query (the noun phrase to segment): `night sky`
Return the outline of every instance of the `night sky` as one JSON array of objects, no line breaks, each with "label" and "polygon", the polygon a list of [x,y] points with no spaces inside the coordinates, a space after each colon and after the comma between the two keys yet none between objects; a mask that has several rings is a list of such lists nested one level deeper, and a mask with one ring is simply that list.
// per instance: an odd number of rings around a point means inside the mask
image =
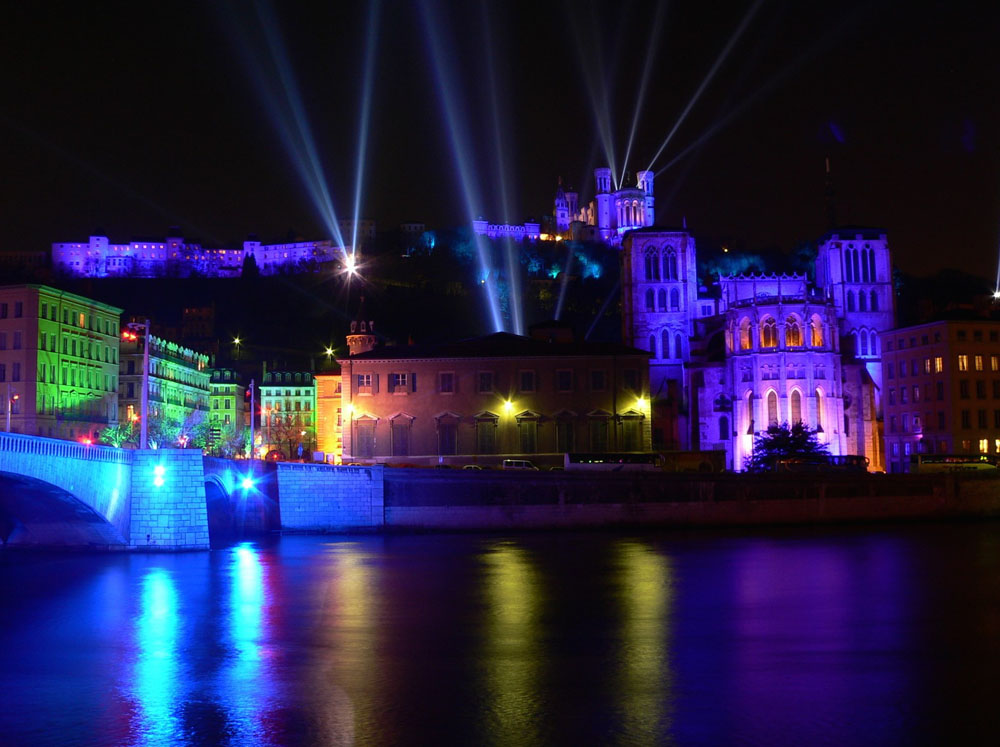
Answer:
[{"label": "night sky", "polygon": [[[687,224],[698,235],[739,248],[794,247],[825,232],[824,156],[832,157],[838,222],[885,227],[901,269],[924,275],[947,265],[992,278],[1000,235],[1000,121],[997,11],[964,4],[761,2],[754,12],[749,4],[625,2],[419,3],[381,2],[362,214],[387,229],[406,219],[444,228],[466,223],[469,218],[431,54],[436,39],[475,191],[473,210],[501,221],[504,183],[513,220],[550,213],[557,177],[592,196],[591,169],[605,161],[592,101],[596,98],[620,168],[645,68],[652,66],[628,170],[644,169],[743,19],[745,30],[653,168],[658,171],[717,124],[717,131],[656,177],[657,215],[661,225]],[[278,104],[294,84],[337,214],[351,215],[369,7],[360,3],[234,3],[173,3],[19,4],[7,8],[0,33],[0,173],[0,249],[44,249],[53,241],[82,240],[99,226],[114,240],[163,236],[171,224],[208,245],[239,242],[251,231],[265,240],[328,235],[280,133],[294,130],[289,108]],[[270,49],[282,47],[289,63],[282,77]]]}]

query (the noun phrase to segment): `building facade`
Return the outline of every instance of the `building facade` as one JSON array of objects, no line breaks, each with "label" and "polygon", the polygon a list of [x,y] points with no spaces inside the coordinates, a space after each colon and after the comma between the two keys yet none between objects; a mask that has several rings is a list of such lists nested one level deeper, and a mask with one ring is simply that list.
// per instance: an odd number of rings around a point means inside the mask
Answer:
[{"label": "building facade", "polygon": [[5,397],[1,422],[5,427],[9,410],[11,431],[56,438],[96,440],[100,431],[118,422],[118,376],[120,308],[43,285],[0,286],[0,392]]},{"label": "building facade", "polygon": [[337,370],[313,375],[316,385],[316,432],[317,450],[323,453],[323,460],[329,463],[342,464],[342,372]]},{"label": "building facade", "polygon": [[261,450],[264,455],[280,456],[284,459],[311,459],[311,452],[316,449],[317,440],[316,421],[316,382],[313,374],[306,372],[264,371],[259,388],[261,413],[260,430]]},{"label": "building facade", "polygon": [[868,229],[840,229],[825,236],[818,247],[815,284],[804,274],[719,277],[717,294],[699,287],[695,241],[687,229],[643,228],[627,233],[622,247],[623,335],[628,344],[649,350],[654,446],[669,449],[725,449],[729,468],[741,471],[752,456],[755,436],[774,424],[801,422],[814,429],[833,455],[860,454],[868,457],[872,469],[883,469],[880,333],[895,325],[888,243],[884,232]]},{"label": "building facade", "polygon": [[180,235],[158,240],[136,240],[120,244],[111,243],[106,236],[90,236],[88,242],[61,242],[52,244],[52,266],[58,271],[82,277],[185,277],[195,274],[210,277],[238,277],[241,273],[245,259],[252,257],[261,273],[267,275],[315,264],[337,261],[343,258],[345,251],[328,240],[264,244],[254,238],[244,241],[242,249],[210,248],[188,242]]},{"label": "building facade", "polygon": [[626,346],[528,338],[504,332],[445,345],[387,347],[362,350],[341,361],[343,389],[343,462],[463,465],[470,462],[489,466],[511,457],[530,458],[540,465],[561,465],[563,453],[573,451],[649,451],[650,443],[648,400],[648,353]]},{"label": "building facade", "polygon": [[249,411],[246,399],[246,389],[242,384],[238,373],[230,369],[211,369],[209,379],[209,401],[210,443],[214,446],[225,442],[238,440],[249,425]]},{"label": "building facade", "polygon": [[[149,389],[148,398],[150,438],[160,447],[170,446],[165,441],[175,438],[175,433],[182,434],[208,418],[210,410],[210,373],[208,356],[157,336],[149,335]],[[125,334],[121,341],[119,408],[119,421],[138,423],[141,416],[141,406],[145,341],[141,335]]]},{"label": "building facade", "polygon": [[881,334],[883,396],[887,465],[890,472],[909,472],[911,456],[917,454],[983,454],[1000,455],[1000,322],[977,321],[942,321],[886,331]]}]

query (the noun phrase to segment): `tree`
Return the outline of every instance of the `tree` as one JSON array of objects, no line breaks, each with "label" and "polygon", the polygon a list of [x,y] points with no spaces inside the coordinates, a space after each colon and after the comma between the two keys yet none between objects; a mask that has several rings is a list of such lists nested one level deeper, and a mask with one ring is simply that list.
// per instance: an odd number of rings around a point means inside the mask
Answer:
[{"label": "tree", "polygon": [[99,435],[99,441],[117,448],[121,448],[126,444],[136,444],[138,439],[138,434],[133,422],[130,421],[105,428]]},{"label": "tree", "polygon": [[828,447],[817,439],[818,430],[811,429],[800,421],[790,426],[786,423],[772,425],[765,431],[756,436],[753,445],[753,455],[748,467],[751,472],[773,471],[779,460],[796,457],[824,456],[829,454]]}]

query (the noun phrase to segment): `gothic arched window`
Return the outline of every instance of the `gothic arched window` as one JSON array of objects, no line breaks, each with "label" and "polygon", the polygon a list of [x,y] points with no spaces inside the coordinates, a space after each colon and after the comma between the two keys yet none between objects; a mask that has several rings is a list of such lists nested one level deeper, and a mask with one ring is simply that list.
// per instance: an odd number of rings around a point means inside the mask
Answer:
[{"label": "gothic arched window", "polygon": [[801,404],[801,393],[797,390],[793,390],[790,397],[790,423],[793,425],[802,421]]},{"label": "gothic arched window", "polygon": [[766,317],[761,324],[761,347],[768,348],[772,348],[777,347],[777,326],[775,320],[771,317]]},{"label": "gothic arched window", "polygon": [[850,251],[844,249],[842,252],[844,268],[844,278],[845,282],[853,282],[853,276],[851,270],[851,258]]},{"label": "gothic arched window", "polygon": [[654,293],[652,289],[647,289],[645,293],[645,305],[646,311],[654,311]]},{"label": "gothic arched window", "polygon": [[682,338],[680,334],[676,334],[674,339],[675,347],[675,358],[683,358],[683,347]]},{"label": "gothic arched window", "polygon": [[658,309],[661,311],[666,311],[666,291],[662,288],[658,290]]},{"label": "gothic arched window", "polygon": [[659,260],[657,255],[655,249],[648,249],[645,255],[645,281],[657,281],[660,279],[659,264]]},{"label": "gothic arched window", "polygon": [[809,323],[810,345],[814,347],[822,347],[824,343],[824,337],[821,319],[815,314],[810,319]]},{"label": "gothic arched window", "polygon": [[872,289],[870,296],[870,310],[874,312],[879,310],[878,307],[878,295],[876,291]]},{"label": "gothic arched window", "polygon": [[742,350],[752,350],[751,326],[750,321],[746,316],[740,320],[739,329],[739,348]]},{"label": "gothic arched window", "polygon": [[870,351],[871,355],[876,356],[878,355],[878,338],[877,333],[873,330],[870,334]]},{"label": "gothic arched window", "polygon": [[663,330],[661,334],[662,358],[674,358],[675,356],[670,350],[670,334],[668,330]]},{"label": "gothic arched window", "polygon": [[859,336],[860,345],[858,353],[862,356],[867,356],[869,344],[868,335],[867,331],[861,329]]},{"label": "gothic arched window", "polygon": [[670,292],[670,309],[673,311],[677,311],[680,309],[679,296],[679,292],[677,288],[673,288]]},{"label": "gothic arched window", "polygon": [[772,390],[768,392],[766,400],[767,406],[768,427],[778,425],[779,418],[778,413],[778,401],[776,393]]},{"label": "gothic arched window", "polygon": [[858,310],[862,312],[867,311],[867,296],[864,290],[860,290],[858,294]]},{"label": "gothic arched window", "polygon": [[847,311],[852,312],[856,310],[855,301],[855,296],[853,291],[848,290],[846,295],[847,303]]},{"label": "gothic arched window", "polygon": [[815,389],[816,403],[816,423],[817,429],[822,429],[823,420],[825,415],[824,410],[825,405],[823,391],[819,388]]},{"label": "gothic arched window", "polygon": [[666,280],[678,280],[677,254],[673,248],[668,246],[665,250],[663,257],[663,278]]},{"label": "gothic arched window", "polygon": [[870,269],[869,260],[869,251],[867,248],[862,250],[861,254],[862,274],[862,279],[865,283],[870,281],[869,267]]},{"label": "gothic arched window", "polygon": [[790,316],[786,319],[785,342],[786,346],[802,346],[802,337],[801,328],[798,320],[795,316]]},{"label": "gothic arched window", "polygon": [[656,358],[656,344],[655,335],[650,335],[649,340],[648,349],[651,354]]},{"label": "gothic arched window", "polygon": [[730,438],[729,431],[729,422],[727,416],[720,416],[719,421],[719,432],[718,441],[725,441]]},{"label": "gothic arched window", "polygon": [[869,251],[870,277],[872,282],[877,282],[876,273],[876,268],[875,253],[874,249]]}]

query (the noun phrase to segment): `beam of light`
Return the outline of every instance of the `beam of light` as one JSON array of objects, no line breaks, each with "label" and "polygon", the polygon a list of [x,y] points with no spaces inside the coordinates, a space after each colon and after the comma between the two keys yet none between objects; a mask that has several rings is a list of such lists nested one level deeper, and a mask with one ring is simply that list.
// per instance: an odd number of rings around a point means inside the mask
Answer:
[{"label": "beam of light", "polygon": [[839,23],[796,58],[786,65],[741,102],[728,110],[725,116],[718,120],[706,131],[681,151],[668,163],[656,172],[656,177],[669,169],[686,156],[696,150],[735,119],[753,104],[770,93],[813,58],[833,47],[847,29],[856,28],[865,9],[860,9],[842,18]]},{"label": "beam of light", "polygon": [[[592,43],[588,46],[585,41],[575,13],[569,14],[572,24],[576,51],[586,92],[590,102],[598,135],[604,152],[606,165],[611,168],[613,185],[616,190],[621,186],[616,182],[618,173],[613,130],[611,120],[612,104],[607,80],[615,78],[615,64],[605,66],[603,50],[606,35],[600,27],[595,4],[591,6],[590,22]],[[622,31],[627,24],[623,20],[614,46],[612,60],[616,60],[620,57],[617,53],[622,39]],[[592,59],[594,64],[587,64]]]},{"label": "beam of light", "polygon": [[[499,104],[498,85],[495,62],[495,55],[492,43],[494,24],[490,22],[487,3],[483,2],[481,6],[482,10],[483,32],[486,48],[485,58],[486,60],[493,128],[493,142],[500,193],[503,222],[509,225],[513,223],[507,169],[508,160],[504,133],[514,129],[501,126],[501,109]],[[524,334],[518,248],[509,236],[501,240],[505,259],[508,282],[509,305],[513,330],[517,334]]]},{"label": "beam of light", "polygon": [[[447,51],[456,45],[445,43],[437,15],[432,7],[432,0],[422,0],[420,4],[421,17],[425,28],[438,93],[449,135],[449,139],[470,226],[477,217],[481,202],[472,171],[472,152],[467,142],[467,130],[462,123],[462,109],[457,99],[458,86],[453,79],[452,71],[457,63],[446,59]],[[481,284],[485,290],[494,333],[505,330],[494,283],[489,281],[492,273],[486,238],[473,232],[472,240],[475,246],[479,265]]]},{"label": "beam of light", "polygon": [[[254,89],[262,99],[263,107],[280,138],[291,162],[322,223],[339,246],[344,244],[329,188],[294,74],[283,42],[278,33],[278,23],[272,8],[267,0],[255,0],[254,5],[259,31],[263,36],[266,55],[261,53],[260,44],[245,35],[241,37],[239,46],[245,64],[255,79]],[[226,25],[230,29],[236,25],[227,18]]]},{"label": "beam of light", "polygon": [[649,50],[645,63],[638,92],[630,130],[622,165],[622,169],[619,184],[624,183],[628,163],[638,124],[642,111],[650,74],[654,66],[658,45],[656,41],[660,34],[667,2],[657,3],[648,43],[646,49]]},{"label": "beam of light", "polygon": [[674,135],[686,118],[688,114],[697,102],[716,74],[756,13],[763,0],[756,0],[743,17],[740,23],[700,84],[670,131],[651,160],[646,170],[652,170],[659,157],[668,145]]},{"label": "beam of light", "polygon": [[560,280],[560,291],[555,312],[555,321],[560,320],[568,285],[569,274],[572,264],[574,253],[569,242],[563,242],[566,246],[567,252],[565,267]]},{"label": "beam of light", "polygon": [[605,300],[584,337],[584,341],[588,340],[593,331],[605,312],[608,305],[619,289],[621,280],[619,278]]},{"label": "beam of light", "polygon": [[358,140],[358,149],[355,173],[355,186],[351,248],[352,256],[357,250],[357,236],[364,175],[372,94],[372,82],[374,75],[375,57],[378,35],[378,18],[379,4],[378,0],[374,0],[369,7],[367,34]]}]

